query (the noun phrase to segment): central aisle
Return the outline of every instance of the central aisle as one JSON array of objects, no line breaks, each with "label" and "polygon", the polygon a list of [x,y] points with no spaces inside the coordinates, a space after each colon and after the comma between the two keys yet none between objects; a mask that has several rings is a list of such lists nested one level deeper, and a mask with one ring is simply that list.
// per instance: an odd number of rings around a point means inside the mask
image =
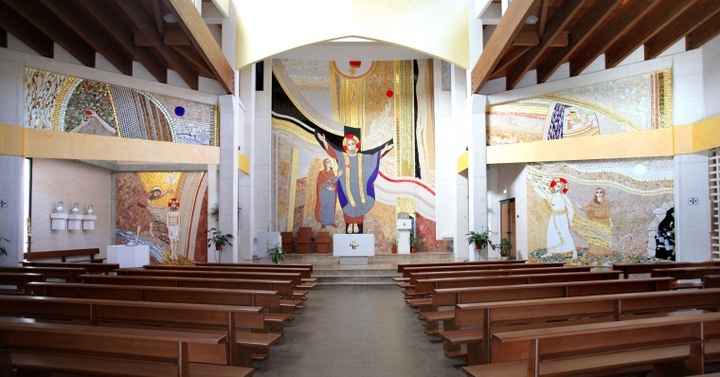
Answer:
[{"label": "central aisle", "polygon": [[270,358],[255,373],[255,377],[402,377],[406,376],[463,377],[462,370],[453,366],[453,361],[443,356],[441,344],[430,342],[414,312],[405,305],[399,290],[396,286],[321,286],[311,291],[307,306],[285,331],[285,336],[282,344],[272,347]]}]

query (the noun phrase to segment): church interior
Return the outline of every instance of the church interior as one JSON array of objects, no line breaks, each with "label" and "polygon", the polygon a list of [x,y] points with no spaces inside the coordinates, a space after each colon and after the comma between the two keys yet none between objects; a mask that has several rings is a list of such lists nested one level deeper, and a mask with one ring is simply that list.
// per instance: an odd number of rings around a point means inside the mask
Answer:
[{"label": "church interior", "polygon": [[720,377],[720,0],[71,0],[0,0],[0,377],[338,377],[433,376],[462,377]]}]

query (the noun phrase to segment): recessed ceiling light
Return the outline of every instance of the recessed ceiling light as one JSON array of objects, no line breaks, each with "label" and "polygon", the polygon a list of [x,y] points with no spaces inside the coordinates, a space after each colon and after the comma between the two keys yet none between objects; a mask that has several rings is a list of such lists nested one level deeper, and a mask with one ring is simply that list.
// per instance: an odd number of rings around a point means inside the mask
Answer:
[{"label": "recessed ceiling light", "polygon": [[531,15],[526,18],[526,22],[529,24],[536,24],[538,21],[538,17],[534,15]]}]

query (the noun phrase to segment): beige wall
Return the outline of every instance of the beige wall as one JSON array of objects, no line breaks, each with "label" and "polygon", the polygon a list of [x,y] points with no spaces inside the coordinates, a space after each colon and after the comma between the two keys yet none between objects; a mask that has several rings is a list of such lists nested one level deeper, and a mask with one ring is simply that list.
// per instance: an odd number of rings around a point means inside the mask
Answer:
[{"label": "beige wall", "polygon": [[[112,238],[111,203],[111,171],[71,160],[33,159],[32,174],[32,197],[31,201],[32,213],[32,251],[64,249],[99,247],[104,256],[107,245],[111,244]],[[63,200],[68,211],[74,202],[78,202],[83,212],[88,204],[94,204],[97,217],[96,229],[92,231],[51,231],[49,216],[54,205],[59,200]]]}]

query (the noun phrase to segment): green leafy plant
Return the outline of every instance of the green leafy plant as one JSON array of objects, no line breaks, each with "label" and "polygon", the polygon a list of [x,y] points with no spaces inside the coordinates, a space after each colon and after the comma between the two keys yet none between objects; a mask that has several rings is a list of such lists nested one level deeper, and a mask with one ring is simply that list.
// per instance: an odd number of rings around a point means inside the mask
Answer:
[{"label": "green leafy plant", "polygon": [[490,233],[487,231],[478,232],[472,231],[466,234],[467,240],[469,244],[475,244],[476,249],[480,250],[488,247],[493,248],[495,247],[491,242],[490,237]]},{"label": "green leafy plant", "polygon": [[10,241],[10,240],[1,236],[0,237],[0,255],[6,256],[8,255],[6,246],[4,246],[4,244],[8,244]]},{"label": "green leafy plant", "polygon": [[284,254],[281,247],[278,246],[268,249],[268,253],[271,257],[273,264],[279,264],[283,259],[284,261]]},{"label": "green leafy plant", "polygon": [[500,244],[500,253],[501,257],[510,257],[512,249],[512,244],[510,240],[505,238],[502,238]]},{"label": "green leafy plant", "polygon": [[230,234],[225,234],[216,228],[214,227],[208,230],[208,247],[213,246],[214,244],[215,249],[220,253],[224,248],[228,246],[232,246],[232,242],[233,236]]}]

